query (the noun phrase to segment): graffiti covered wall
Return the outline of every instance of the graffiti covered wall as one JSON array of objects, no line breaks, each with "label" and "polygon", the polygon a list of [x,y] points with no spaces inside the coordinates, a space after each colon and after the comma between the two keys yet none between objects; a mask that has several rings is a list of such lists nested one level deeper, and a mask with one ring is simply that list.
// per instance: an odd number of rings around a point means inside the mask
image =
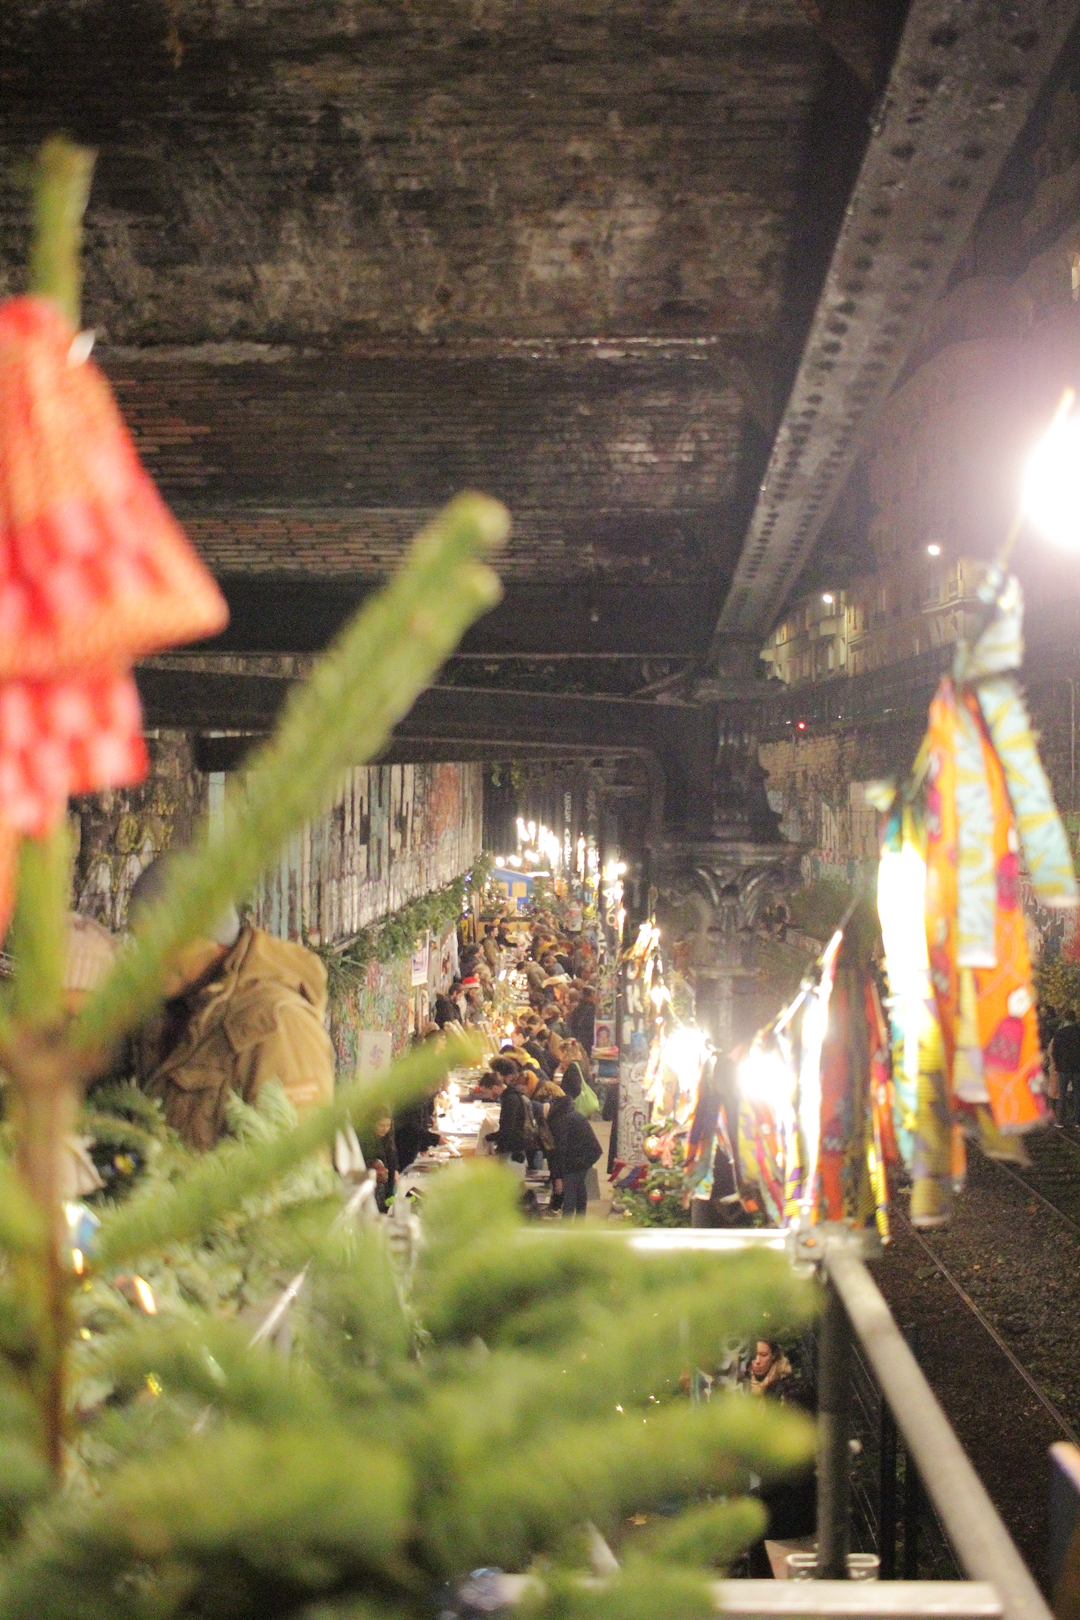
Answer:
[{"label": "graffiti covered wall", "polygon": [[364,766],[351,771],[327,814],[295,835],[281,858],[265,876],[249,907],[253,922],[282,937],[299,938],[305,930],[314,943],[332,943],[397,910],[411,900],[443,886],[469,869],[481,851],[482,811],[482,766],[470,764]]}]

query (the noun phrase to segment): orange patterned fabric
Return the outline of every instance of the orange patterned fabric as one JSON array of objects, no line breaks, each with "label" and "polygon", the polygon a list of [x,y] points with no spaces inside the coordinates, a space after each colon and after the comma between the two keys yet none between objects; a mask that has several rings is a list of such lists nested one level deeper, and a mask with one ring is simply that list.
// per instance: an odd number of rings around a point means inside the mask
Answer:
[{"label": "orange patterned fabric", "polygon": [[993,808],[992,856],[996,880],[995,942],[997,962],[994,968],[976,969],[978,1034],[983,1058],[983,1075],[995,1124],[1006,1134],[1023,1132],[1043,1123],[1047,1113],[1041,1094],[1034,1092],[1030,1083],[1042,1068],[1025,924],[1019,898],[1020,844],[1002,765],[984,726],[977,697],[968,691],[963,701],[979,721],[984,766]]},{"label": "orange patterned fabric", "polygon": [[925,801],[926,861],[925,918],[930,975],[944,1046],[946,1075],[952,1075],[956,1025],[959,1013],[959,980],[957,958],[958,870],[958,833],[956,809],[956,695],[952,680],[944,679],[929,710],[928,755]]}]

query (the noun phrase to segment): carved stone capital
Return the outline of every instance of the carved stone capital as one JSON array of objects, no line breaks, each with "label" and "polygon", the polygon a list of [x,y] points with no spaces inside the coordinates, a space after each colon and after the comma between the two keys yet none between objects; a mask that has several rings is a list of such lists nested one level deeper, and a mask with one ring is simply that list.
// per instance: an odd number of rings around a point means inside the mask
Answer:
[{"label": "carved stone capital", "polygon": [[699,1016],[719,1048],[726,1051],[735,1037],[744,1038],[732,1005],[737,982],[751,979],[756,965],[756,935],[764,908],[799,884],[800,845],[718,840],[666,842],[654,856],[653,881],[657,893],[656,920],[669,947],[678,945],[678,957],[697,990]]}]

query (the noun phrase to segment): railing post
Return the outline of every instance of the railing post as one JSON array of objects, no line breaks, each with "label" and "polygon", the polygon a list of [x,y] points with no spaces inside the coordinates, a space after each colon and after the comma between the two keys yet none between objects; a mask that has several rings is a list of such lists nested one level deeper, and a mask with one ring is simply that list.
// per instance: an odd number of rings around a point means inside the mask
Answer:
[{"label": "railing post", "polygon": [[[915,1581],[918,1577],[918,1546],[923,1494],[918,1469],[910,1449],[906,1447],[903,1499],[903,1555],[902,1578]],[[917,1324],[910,1324],[902,1330],[915,1358],[919,1361],[919,1332]]]},{"label": "railing post", "polygon": [[817,1528],[818,1548],[817,1576],[821,1579],[847,1579],[850,1538],[850,1489],[851,1327],[846,1310],[830,1278],[826,1277],[824,1306],[819,1333],[818,1393],[819,1397],[818,1442]]},{"label": "railing post", "polygon": [[879,1441],[879,1548],[880,1564],[879,1579],[892,1580],[896,1578],[897,1527],[897,1469],[898,1451],[896,1422],[883,1394],[880,1398]]}]

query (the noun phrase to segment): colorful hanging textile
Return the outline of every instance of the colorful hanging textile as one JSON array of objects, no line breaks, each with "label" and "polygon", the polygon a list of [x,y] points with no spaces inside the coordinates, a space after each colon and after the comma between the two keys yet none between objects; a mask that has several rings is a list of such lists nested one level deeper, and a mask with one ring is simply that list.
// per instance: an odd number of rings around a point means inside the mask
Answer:
[{"label": "colorful hanging textile", "polygon": [[844,958],[844,935],[838,931],[817,965],[816,982],[806,985],[775,1022],[757,1036],[737,1069],[737,1164],[740,1192],[747,1207],[758,1207],[777,1226],[842,1220],[860,1226],[875,1223],[887,1238],[888,1168],[896,1162],[887,1028],[868,969]]},{"label": "colorful hanging textile", "polygon": [[1037,752],[1022,698],[1010,673],[1022,657],[1022,602],[1016,581],[997,578],[985,600],[993,615],[971,649],[960,648],[952,677],[943,679],[930,707],[928,729],[914,771],[887,823],[879,871],[878,903],[891,993],[894,1116],[898,1149],[913,1178],[912,1217],[916,1224],[933,1225],[948,1219],[953,1188],[964,1179],[963,1129],[977,1135],[990,1152],[1008,1153],[1008,1140],[1041,1124],[1046,1116],[1027,936],[1019,900],[1021,852],[1039,899],[1047,905],[1076,905],[1077,888],[1066,839]]}]

